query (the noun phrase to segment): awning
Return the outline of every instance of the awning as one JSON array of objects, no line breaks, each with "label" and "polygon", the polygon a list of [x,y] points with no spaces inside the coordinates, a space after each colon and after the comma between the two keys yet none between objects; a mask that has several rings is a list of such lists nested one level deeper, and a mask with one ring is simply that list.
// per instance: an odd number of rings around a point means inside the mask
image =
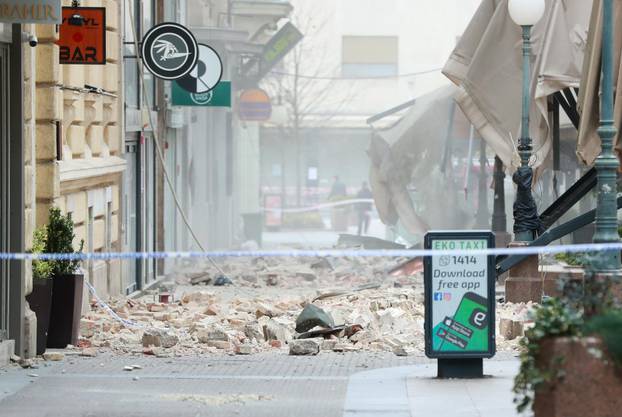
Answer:
[{"label": "awning", "polygon": [[[597,132],[600,120],[600,94],[601,68],[602,33],[602,0],[595,0],[594,2],[587,48],[584,76],[582,80],[578,106],[581,118],[577,148],[577,154],[580,160],[588,165],[592,165],[601,150],[601,142]],[[616,89],[614,116],[615,124],[618,129],[618,134],[614,141],[618,155],[622,155],[622,144],[619,139],[622,132],[622,62],[621,58],[622,50],[622,0],[616,0],[614,4],[614,85]]]},{"label": "awning", "polygon": [[[507,0],[483,0],[475,15],[449,59],[443,71],[460,89],[456,100],[465,114],[488,144],[512,171],[519,166],[520,161],[516,148],[520,132],[522,83],[522,30],[510,18],[507,8]],[[533,29],[532,34],[533,48],[531,95],[535,99],[531,109],[530,133],[533,141],[534,154],[531,162],[534,167],[539,167],[546,161],[551,149],[550,131],[547,118],[547,96],[568,87],[579,87],[582,71],[583,58],[587,40],[589,18],[592,5],[592,0],[547,0],[545,15]]]}]

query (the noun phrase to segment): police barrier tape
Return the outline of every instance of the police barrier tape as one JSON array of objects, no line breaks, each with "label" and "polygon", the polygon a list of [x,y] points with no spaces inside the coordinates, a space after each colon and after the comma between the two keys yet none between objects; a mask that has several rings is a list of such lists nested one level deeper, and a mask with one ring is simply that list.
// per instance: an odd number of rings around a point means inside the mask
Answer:
[{"label": "police barrier tape", "polygon": [[84,283],[90,292],[102,309],[108,313],[112,318],[116,320],[122,324],[126,327],[135,328],[147,328],[141,324],[125,319],[121,317],[105,302],[100,298],[95,289],[88,281],[84,281]]},{"label": "police barrier tape", "polygon": [[355,205],[360,203],[371,204],[375,202],[373,199],[350,199],[339,201],[326,203],[308,207],[296,208],[270,208],[264,207],[259,210],[266,212],[281,213],[302,213],[315,211],[323,209],[351,205]]},{"label": "police barrier tape", "polygon": [[337,258],[342,257],[392,258],[455,255],[469,256],[532,255],[567,253],[622,251],[622,242],[614,243],[563,245],[540,247],[527,247],[472,249],[465,250],[457,249],[431,250],[420,249],[388,250],[359,250],[355,249],[339,250],[270,250],[248,251],[219,251],[197,252],[114,252],[80,253],[0,253],[0,260],[75,260],[79,261],[102,260],[165,259],[249,258],[270,257],[319,257],[324,258],[333,257]]}]

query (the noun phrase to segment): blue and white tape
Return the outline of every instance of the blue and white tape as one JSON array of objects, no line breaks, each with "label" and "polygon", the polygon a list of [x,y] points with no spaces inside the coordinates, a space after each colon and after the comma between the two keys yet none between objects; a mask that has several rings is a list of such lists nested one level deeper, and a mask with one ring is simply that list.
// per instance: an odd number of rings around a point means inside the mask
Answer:
[{"label": "blue and white tape", "polygon": [[303,213],[316,211],[324,209],[353,205],[356,205],[361,203],[366,204],[373,204],[375,200],[371,199],[351,199],[339,201],[320,204],[314,206],[299,208],[270,208],[264,207],[260,209],[265,212],[280,213]]},{"label": "blue and white tape", "polygon": [[88,281],[84,281],[84,283],[88,289],[91,294],[95,299],[102,309],[108,313],[112,318],[119,322],[126,327],[131,328],[142,329],[146,328],[146,327],[136,322],[122,318],[105,302],[100,298],[95,289]]},{"label": "blue and white tape", "polygon": [[527,255],[535,255],[569,253],[622,251],[622,242],[616,243],[565,245],[538,247],[495,248],[467,250],[427,250],[423,249],[385,250],[359,250],[355,249],[339,250],[270,250],[248,251],[218,251],[196,252],[113,252],[79,253],[68,254],[64,253],[0,253],[0,260],[75,260],[79,261],[102,260],[169,259],[246,258],[273,257],[305,257],[338,258],[342,257],[363,258],[391,258],[454,255],[472,256]]}]

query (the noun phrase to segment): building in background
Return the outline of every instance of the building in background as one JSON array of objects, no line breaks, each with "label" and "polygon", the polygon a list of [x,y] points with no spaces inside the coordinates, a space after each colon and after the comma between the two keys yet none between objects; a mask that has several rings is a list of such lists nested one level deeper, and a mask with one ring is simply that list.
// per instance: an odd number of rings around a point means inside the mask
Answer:
[{"label": "building in background", "polygon": [[[280,0],[245,1],[207,0],[179,0],[169,11],[168,17],[189,27],[199,42],[213,47],[221,57],[224,67],[222,81],[231,83],[231,104],[220,106],[198,106],[190,107],[174,106],[172,100],[172,83],[163,83],[163,95],[166,99],[166,115],[162,135],[166,137],[165,154],[167,169],[178,198],[177,203],[164,182],[163,221],[165,225],[164,246],[166,250],[228,249],[246,239],[243,219],[247,218],[247,223],[260,219],[259,178],[259,122],[241,120],[236,106],[237,100],[242,91],[257,86],[262,76],[248,70],[250,64],[261,56],[266,45],[273,37],[292,11],[292,7],[288,2]],[[193,237],[186,226],[177,205],[187,216],[198,242]]]},{"label": "building in background", "polygon": [[[479,4],[477,0],[444,0],[428,4],[406,0],[389,0],[380,5],[371,0],[313,1],[293,1],[294,9],[292,20],[306,36],[299,46],[289,54],[277,71],[273,71],[263,84],[278,108],[272,121],[263,125],[261,133],[261,190],[267,194],[283,194],[287,205],[310,205],[326,198],[335,175],[339,176],[352,195],[368,177],[370,164],[367,152],[371,135],[368,118],[449,83],[440,71],[460,35]],[[396,121],[400,113],[383,120],[389,124]]]}]

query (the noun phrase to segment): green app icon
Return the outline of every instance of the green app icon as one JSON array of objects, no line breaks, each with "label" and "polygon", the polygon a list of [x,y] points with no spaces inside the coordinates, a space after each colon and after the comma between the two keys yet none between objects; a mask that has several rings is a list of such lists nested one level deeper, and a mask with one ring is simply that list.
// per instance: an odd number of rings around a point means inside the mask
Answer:
[{"label": "green app icon", "polygon": [[484,352],[488,350],[488,328],[489,324],[487,304],[487,299],[475,293],[467,292],[463,297],[453,317],[447,317],[433,328],[433,350],[439,352]]}]

